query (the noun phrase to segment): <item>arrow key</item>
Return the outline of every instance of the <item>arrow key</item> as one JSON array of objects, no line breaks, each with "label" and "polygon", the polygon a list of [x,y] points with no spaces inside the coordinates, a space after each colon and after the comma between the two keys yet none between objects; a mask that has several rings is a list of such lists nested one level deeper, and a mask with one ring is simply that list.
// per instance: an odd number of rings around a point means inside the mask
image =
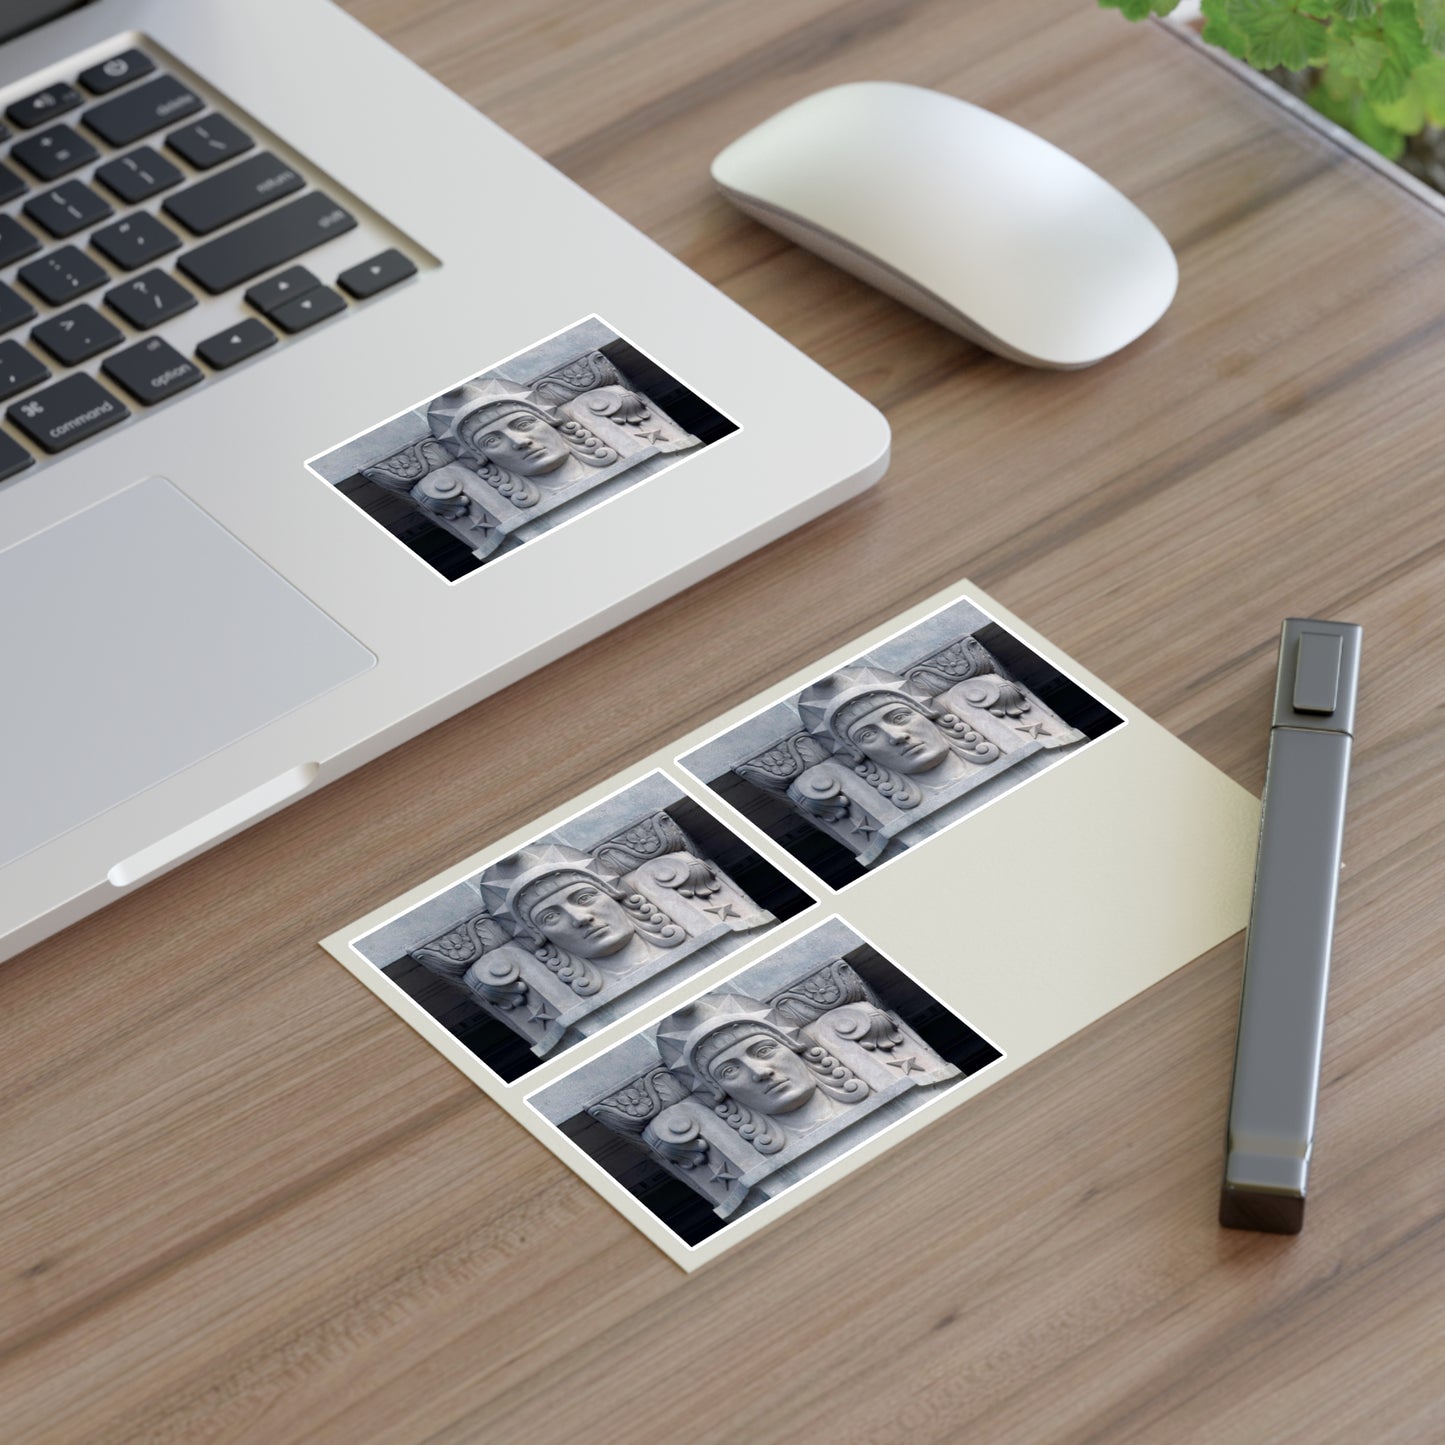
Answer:
[{"label": "arrow key", "polygon": [[224,370],[266,349],[275,343],[276,337],[260,320],[246,319],[198,344],[197,353],[200,359],[215,370]]},{"label": "arrow key", "polygon": [[339,294],[326,287],[319,287],[270,310],[270,319],[288,333],[296,333],[344,310],[347,304]]},{"label": "arrow key", "polygon": [[274,276],[250,286],[244,294],[247,302],[265,315],[269,315],[283,304],[318,288],[321,284],[318,278],[303,265],[293,265]]},{"label": "arrow key", "polygon": [[338,278],[338,284],[355,299],[366,299],[415,274],[417,269],[414,263],[401,252],[393,248],[342,272]]}]

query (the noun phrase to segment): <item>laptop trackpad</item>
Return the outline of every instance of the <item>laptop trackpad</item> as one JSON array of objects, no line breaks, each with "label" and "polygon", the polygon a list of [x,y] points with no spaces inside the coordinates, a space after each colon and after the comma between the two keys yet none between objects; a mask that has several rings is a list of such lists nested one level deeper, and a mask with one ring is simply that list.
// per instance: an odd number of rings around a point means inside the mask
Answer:
[{"label": "laptop trackpad", "polygon": [[[0,553],[0,801],[0,867],[374,666],[373,655],[169,482],[153,477]],[[238,780],[238,792],[264,780]]]}]

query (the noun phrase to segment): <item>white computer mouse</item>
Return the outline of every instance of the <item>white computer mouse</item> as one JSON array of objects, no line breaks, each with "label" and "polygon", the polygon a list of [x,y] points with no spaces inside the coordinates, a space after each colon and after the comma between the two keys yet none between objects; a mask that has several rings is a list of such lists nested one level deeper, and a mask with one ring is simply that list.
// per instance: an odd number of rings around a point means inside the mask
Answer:
[{"label": "white computer mouse", "polygon": [[1095,363],[1136,339],[1162,316],[1176,292],[1178,272],[1172,249],[1155,225],[1125,196],[1073,157],[1025,129],[968,102],[929,89],[894,82],[859,82],[826,89],[793,104],[744,135],[716,156],[711,173],[724,194],[756,219],[969,339],[1007,358],[1041,368],[1079,368]]}]

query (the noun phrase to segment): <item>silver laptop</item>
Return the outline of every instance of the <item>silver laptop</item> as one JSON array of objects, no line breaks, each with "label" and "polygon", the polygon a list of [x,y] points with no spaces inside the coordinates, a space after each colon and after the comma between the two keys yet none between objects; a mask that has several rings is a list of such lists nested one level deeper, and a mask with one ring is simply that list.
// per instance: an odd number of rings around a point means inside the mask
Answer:
[{"label": "silver laptop", "polygon": [[0,771],[0,959],[24,947],[862,490],[886,469],[889,431],[876,410],[324,0],[9,0],[0,10]]}]

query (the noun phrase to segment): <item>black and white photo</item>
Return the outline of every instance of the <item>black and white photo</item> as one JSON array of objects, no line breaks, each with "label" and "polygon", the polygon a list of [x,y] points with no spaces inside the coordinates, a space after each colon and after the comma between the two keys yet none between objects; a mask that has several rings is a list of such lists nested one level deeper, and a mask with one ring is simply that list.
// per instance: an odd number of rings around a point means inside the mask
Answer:
[{"label": "black and white photo", "polygon": [[834,916],[528,1097],[529,1106],[617,1181],[687,1245],[695,1245],[852,1151],[1004,1056],[995,1046],[841,919]]},{"label": "black and white photo", "polygon": [[661,773],[651,773],[354,940],[351,948],[447,1030],[504,1082],[510,1082],[631,1012],[650,998],[709,967],[812,904],[811,898]]},{"label": "black and white photo", "polygon": [[1122,724],[1122,719],[966,599],[959,599],[678,758],[679,764],[835,889],[846,886]]},{"label": "black and white photo", "polygon": [[307,463],[309,468],[448,580],[457,580],[677,464],[737,430],[737,426],[635,345],[594,316],[555,334],[393,417]]}]

